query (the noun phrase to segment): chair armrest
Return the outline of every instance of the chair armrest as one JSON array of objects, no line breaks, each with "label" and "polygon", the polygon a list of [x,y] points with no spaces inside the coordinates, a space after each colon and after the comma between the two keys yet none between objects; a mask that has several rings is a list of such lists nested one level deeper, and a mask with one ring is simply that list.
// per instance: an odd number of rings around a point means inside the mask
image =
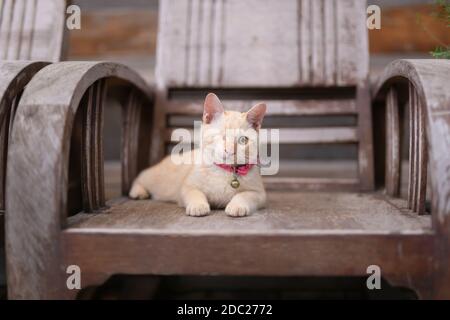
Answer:
[{"label": "chair armrest", "polygon": [[[123,130],[122,169],[127,184],[141,168],[147,165],[150,153],[149,130],[154,110],[153,105],[154,92],[136,72],[120,64],[105,62],[62,62],[47,66],[35,75],[23,92],[15,117],[11,134],[8,158],[6,194],[8,218],[6,222],[7,266],[11,266],[8,275],[8,283],[18,284],[21,280],[20,276],[22,272],[35,272],[39,270],[59,277],[61,273],[54,261],[59,259],[61,253],[60,234],[65,225],[68,212],[69,170],[75,169],[75,174],[69,175],[79,180],[82,201],[80,211],[91,212],[104,207],[103,164],[102,142],[103,128],[103,109],[108,93],[122,100],[125,121]],[[33,292],[29,295],[38,297],[42,283],[37,282],[25,284]],[[80,164],[74,167],[68,166],[71,162]],[[12,297],[16,293],[9,291]]]},{"label": "chair armrest", "polygon": [[10,124],[11,122],[21,94],[25,87],[34,75],[41,69],[49,63],[43,62],[34,62],[28,61],[12,62],[0,62],[0,213],[4,212],[5,208],[5,202],[4,195],[5,189],[6,159]]},{"label": "chair armrest", "polygon": [[[397,194],[396,183],[399,158],[399,117],[402,113],[398,111],[404,102],[410,110],[410,174],[409,197],[410,207],[420,212],[424,207],[427,177],[427,163],[430,163],[431,191],[431,209],[435,225],[439,225],[450,232],[450,92],[449,88],[450,80],[450,60],[445,60],[424,59],[422,60],[399,60],[392,63],[386,68],[375,86],[373,97],[374,113],[376,113],[378,108],[385,106],[386,148],[386,190],[393,195]],[[375,136],[381,132],[374,131]]]}]

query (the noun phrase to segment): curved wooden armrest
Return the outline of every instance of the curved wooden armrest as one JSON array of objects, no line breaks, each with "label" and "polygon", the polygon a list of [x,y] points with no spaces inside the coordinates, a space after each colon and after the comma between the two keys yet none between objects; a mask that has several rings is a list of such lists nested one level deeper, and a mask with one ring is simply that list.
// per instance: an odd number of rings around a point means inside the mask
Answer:
[{"label": "curved wooden armrest", "polygon": [[[142,167],[148,165],[149,151],[149,144],[142,143],[142,118],[147,118],[147,125],[151,126],[153,91],[138,74],[123,65],[105,62],[63,62],[48,66],[39,72],[29,84],[24,92],[17,111],[11,136],[12,145],[8,157],[12,165],[7,169],[8,181],[7,192],[12,212],[24,210],[23,202],[30,208],[55,212],[67,212],[67,205],[69,158],[81,165],[78,177],[81,181],[83,209],[88,212],[97,210],[104,206],[103,167],[103,111],[107,94],[118,97],[124,105],[124,140],[122,154],[124,174],[124,189],[127,189],[133,178]],[[21,199],[24,193],[28,195],[27,200]]]},{"label": "curved wooden armrest", "polygon": [[[40,272],[62,276],[57,262],[62,251],[58,241],[69,210],[69,200],[70,178],[74,176],[80,184],[78,188],[82,204],[80,209],[89,212],[97,210],[104,206],[102,135],[103,111],[107,94],[121,99],[124,119],[122,153],[122,168],[124,189],[129,184],[141,168],[148,165],[150,153],[149,128],[154,111],[153,104],[153,91],[137,73],[120,64],[104,62],[62,62],[47,66],[37,73],[24,90],[17,109],[10,137],[8,156],[6,195],[7,201],[6,239],[8,275],[8,284],[16,284],[22,282],[20,274]],[[38,297],[46,285],[34,277],[27,285],[29,296]],[[75,169],[75,174],[69,174],[69,169]],[[15,296],[12,288],[8,294]],[[48,296],[52,296],[52,292],[47,292]]]},{"label": "curved wooden armrest", "polygon": [[[387,67],[378,82],[374,91],[375,113],[377,108],[385,101],[386,159],[385,181],[387,193],[395,196],[398,192],[400,165],[400,122],[402,103],[409,109],[410,137],[410,162],[408,199],[410,208],[421,213],[425,210],[425,203],[427,176],[427,166],[429,161],[431,184],[431,208],[435,225],[446,226],[445,230],[450,230],[450,105],[450,60],[433,60],[399,60],[392,63]],[[374,131],[375,136],[381,132]]]},{"label": "curved wooden armrest", "polygon": [[43,62],[34,62],[28,61],[12,62],[0,62],[0,214],[5,210],[5,200],[4,196],[5,188],[6,160],[9,132],[10,128],[22,91],[34,75],[41,69],[49,63]]}]

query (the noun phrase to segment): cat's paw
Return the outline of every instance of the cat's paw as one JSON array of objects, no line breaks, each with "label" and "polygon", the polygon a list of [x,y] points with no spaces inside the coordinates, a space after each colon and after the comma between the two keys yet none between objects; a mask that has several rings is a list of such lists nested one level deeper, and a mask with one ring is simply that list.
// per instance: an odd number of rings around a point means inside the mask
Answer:
[{"label": "cat's paw", "polygon": [[210,207],[208,203],[193,203],[195,204],[191,204],[187,205],[186,209],[186,213],[188,216],[192,216],[199,217],[208,215],[211,212]]},{"label": "cat's paw", "polygon": [[225,211],[228,216],[235,217],[244,217],[250,214],[250,208],[248,205],[244,204],[230,202],[227,206],[226,205]]},{"label": "cat's paw", "polygon": [[133,199],[137,199],[141,200],[149,198],[150,196],[146,189],[139,184],[138,183],[134,183],[129,193],[129,197]]}]

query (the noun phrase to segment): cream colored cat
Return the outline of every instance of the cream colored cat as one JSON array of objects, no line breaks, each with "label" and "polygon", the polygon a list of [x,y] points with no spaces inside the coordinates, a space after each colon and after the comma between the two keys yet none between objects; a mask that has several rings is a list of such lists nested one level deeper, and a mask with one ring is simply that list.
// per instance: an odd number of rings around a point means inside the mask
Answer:
[{"label": "cream colored cat", "polygon": [[[205,99],[202,129],[203,147],[178,155],[168,156],[158,164],[141,172],[134,182],[129,195],[132,199],[145,199],[151,197],[156,200],[175,202],[186,208],[186,214],[192,216],[203,216],[208,214],[212,208],[223,209],[229,216],[236,217],[245,216],[265,206],[266,195],[259,169],[249,154],[258,143],[256,136],[261,126],[266,110],[266,104],[258,104],[245,113],[230,111],[224,111],[223,105],[215,94],[209,93]],[[197,156],[201,156],[212,161],[203,161],[196,163],[179,163],[183,160],[192,160]],[[237,156],[240,150],[244,150],[245,157],[241,158]]]}]

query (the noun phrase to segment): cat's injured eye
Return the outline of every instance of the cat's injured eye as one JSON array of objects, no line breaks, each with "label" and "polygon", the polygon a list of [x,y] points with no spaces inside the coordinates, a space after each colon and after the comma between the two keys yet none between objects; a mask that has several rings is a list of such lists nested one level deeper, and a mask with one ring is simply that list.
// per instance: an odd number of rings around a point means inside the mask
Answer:
[{"label": "cat's injured eye", "polygon": [[246,145],[248,142],[249,138],[245,136],[240,136],[238,140],[238,143],[242,145]]}]

